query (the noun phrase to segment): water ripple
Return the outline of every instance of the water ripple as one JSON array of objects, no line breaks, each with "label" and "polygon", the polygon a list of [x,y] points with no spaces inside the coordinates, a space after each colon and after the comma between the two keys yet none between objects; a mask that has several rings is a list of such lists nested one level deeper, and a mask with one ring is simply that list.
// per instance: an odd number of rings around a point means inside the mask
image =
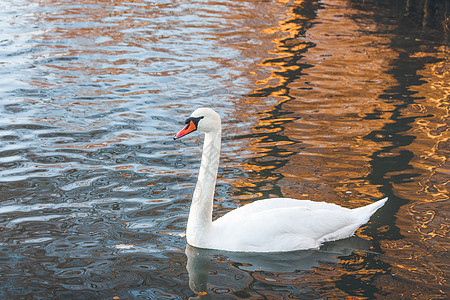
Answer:
[{"label": "water ripple", "polygon": [[[212,106],[222,115],[224,135],[221,166],[218,178],[215,208],[218,216],[235,207],[264,197],[281,196],[322,200],[355,207],[387,194],[392,205],[357,234],[373,242],[374,252],[351,248],[351,252],[327,253],[326,263],[319,259],[310,271],[274,273],[257,271],[248,259],[241,262],[222,253],[207,258],[212,266],[209,294],[239,298],[303,297],[310,298],[397,295],[405,291],[423,291],[424,298],[440,298],[445,281],[445,202],[448,198],[448,56],[441,25],[427,25],[425,18],[418,29],[401,23],[415,24],[423,8],[417,9],[413,23],[409,12],[401,11],[404,0],[389,8],[371,1],[317,1],[237,1],[233,0],[155,1],[33,1],[23,0],[0,2],[0,290],[0,296],[51,298],[118,298],[185,299],[192,295],[186,265],[184,230],[201,154],[201,138],[197,136],[174,142],[171,138],[196,106]],[[437,2],[430,5],[436,14],[446,10]]]}]

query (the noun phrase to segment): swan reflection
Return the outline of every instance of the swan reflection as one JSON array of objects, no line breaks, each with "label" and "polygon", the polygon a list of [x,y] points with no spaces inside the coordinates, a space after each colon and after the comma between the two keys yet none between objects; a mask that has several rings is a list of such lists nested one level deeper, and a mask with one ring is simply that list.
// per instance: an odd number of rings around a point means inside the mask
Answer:
[{"label": "swan reflection", "polygon": [[312,249],[288,252],[266,253],[232,252],[218,250],[202,249],[187,245],[185,252],[187,256],[187,264],[186,268],[189,275],[189,288],[199,296],[190,299],[209,298],[208,291],[208,279],[212,265],[212,261],[220,257],[220,261],[225,261],[225,263],[232,264],[236,267],[244,271],[249,272],[261,271],[281,273],[286,272],[305,271],[310,270],[325,263],[339,261],[339,256],[350,256],[354,250],[369,252],[371,245],[370,241],[357,237],[352,237],[343,240],[327,243],[318,249]]}]

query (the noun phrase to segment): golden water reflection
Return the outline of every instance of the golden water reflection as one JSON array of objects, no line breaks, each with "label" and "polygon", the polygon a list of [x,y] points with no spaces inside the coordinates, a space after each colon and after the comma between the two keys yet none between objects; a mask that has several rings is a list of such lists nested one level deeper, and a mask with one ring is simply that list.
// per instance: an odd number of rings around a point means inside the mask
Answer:
[{"label": "golden water reflection", "polygon": [[[398,151],[405,150],[412,151],[414,155],[410,163],[413,169],[400,172],[392,172],[385,175],[392,177],[399,176],[411,177],[403,182],[394,183],[393,188],[396,195],[411,201],[399,209],[397,216],[397,223],[404,238],[399,241],[383,243],[383,247],[393,268],[393,275],[416,282],[427,282],[427,289],[404,294],[413,297],[439,298],[448,288],[448,281],[447,264],[441,260],[447,257],[450,232],[448,203],[450,192],[448,188],[450,171],[449,160],[450,116],[449,112],[450,96],[450,67],[448,46],[436,47],[430,52],[418,52],[409,54],[410,59],[424,61],[423,68],[417,71],[422,80],[421,84],[409,87],[414,93],[414,102],[403,109],[401,113],[404,118],[412,118],[411,127],[405,134],[414,135],[415,139],[406,147],[400,147]],[[395,290],[390,285],[387,290]]]},{"label": "golden water reflection", "polygon": [[[274,35],[270,44],[263,39],[266,51],[265,58],[248,75],[257,87],[248,100],[250,106],[263,107],[269,101],[273,101],[275,105],[250,113],[246,102],[238,104],[244,109],[238,115],[244,122],[256,115],[257,124],[253,125],[252,134],[259,136],[249,142],[245,149],[252,152],[251,157],[262,158],[242,166],[254,173],[273,168],[274,164],[261,164],[271,159],[270,152],[276,150],[275,156],[277,160],[285,156],[285,163],[276,169],[282,177],[283,196],[294,197],[301,194],[315,200],[335,201],[339,203],[355,201],[356,206],[369,197],[375,198],[383,196],[376,187],[364,180],[370,170],[370,154],[375,147],[380,149],[385,145],[363,138],[372,131],[379,130],[389,119],[393,105],[379,102],[377,97],[384,92],[385,86],[396,82],[388,73],[390,64],[397,54],[389,48],[389,38],[382,36],[369,36],[358,32],[363,25],[367,30],[375,30],[376,23],[359,24],[350,18],[335,18],[345,4],[327,4],[325,10],[317,3],[306,1],[294,1],[281,16],[286,18],[261,32]],[[376,119],[360,120],[376,111],[384,112]],[[311,18],[318,9],[321,21],[313,26]],[[253,80],[255,74],[268,74],[265,78],[259,76]],[[254,177],[254,182],[261,182],[265,178]],[[347,9],[349,14],[356,14],[356,10]],[[336,192],[344,199],[335,199]],[[252,53],[252,47],[245,52]],[[248,181],[253,181],[252,175]]]},{"label": "golden water reflection", "polygon": [[[371,245],[343,252],[315,253],[314,266],[273,273],[247,269],[231,259],[212,257],[216,278],[208,292],[222,295],[276,298],[309,296],[313,298],[377,297],[442,298],[448,290],[449,113],[450,91],[448,40],[437,37],[443,29],[428,30],[426,22],[414,31],[397,20],[412,12],[409,1],[296,0],[252,1],[79,1],[73,4],[57,0],[28,3],[37,9],[23,17],[37,28],[20,50],[9,56],[18,56],[19,80],[28,87],[10,92],[15,102],[0,128],[4,144],[15,148],[2,151],[7,181],[1,185],[2,208],[18,207],[17,211],[2,216],[6,223],[33,217],[38,213],[42,220],[16,228],[1,229],[7,258],[18,258],[19,264],[8,261],[0,266],[9,272],[15,267],[26,270],[11,280],[21,286],[23,279],[36,281],[29,286],[44,285],[43,298],[47,290],[78,291],[84,287],[75,283],[69,286],[61,262],[78,263],[95,252],[99,259],[86,266],[86,273],[72,277],[97,293],[96,283],[108,291],[94,296],[106,298],[119,291],[128,298],[132,289],[175,298],[191,294],[186,279],[183,234],[200,151],[200,137],[171,145],[173,132],[196,105],[211,105],[223,113],[224,137],[216,206],[219,215],[239,205],[271,196],[302,198],[336,203],[348,207],[357,207],[389,195],[390,201],[357,235]],[[35,238],[44,232],[49,244],[20,247],[29,236]],[[106,253],[112,244],[139,245],[139,250]],[[62,251],[57,248],[74,238],[78,239]],[[75,265],[69,271],[79,274],[81,269]],[[43,270],[38,275],[25,268]],[[386,8],[381,2],[397,4]]]},{"label": "golden water reflection", "polygon": [[[398,228],[401,237],[387,238],[379,243],[384,252],[381,259],[391,266],[387,269],[364,265],[363,256],[358,261],[342,260],[341,270],[320,268],[308,280],[316,277],[324,292],[341,279],[362,276],[378,279],[379,295],[390,293],[408,297],[440,298],[448,287],[445,257],[448,250],[449,235],[448,210],[449,190],[449,106],[450,94],[449,53],[448,46],[432,46],[423,52],[405,53],[404,48],[391,46],[401,39],[409,43],[410,37],[397,37],[393,25],[378,23],[372,12],[362,11],[343,1],[326,1],[312,9],[318,14],[314,22],[308,9],[309,1],[290,1],[281,21],[261,32],[273,35],[272,44],[263,41],[266,52],[261,61],[247,76],[254,82],[255,88],[249,99],[238,104],[239,117],[247,122],[249,118],[255,118],[250,142],[242,141],[250,158],[238,165],[250,174],[248,179],[232,182],[240,191],[253,192],[252,196],[243,194],[239,199],[253,201],[253,197],[282,196],[332,202],[349,207],[356,207],[370,202],[388,193],[392,200],[391,213],[395,215],[394,224],[377,223],[379,234],[386,233],[394,237]],[[274,101],[274,105],[253,113],[249,113],[249,105],[258,107],[269,101]],[[417,74],[411,73],[406,64],[417,64]],[[370,239],[376,232],[365,234],[363,229],[358,235]],[[416,292],[415,284],[427,283],[427,287]],[[411,83],[398,76],[419,78]],[[387,166],[374,166],[374,157],[380,162]],[[369,34],[374,32],[386,32],[383,34]],[[244,52],[251,54],[252,47]]]}]

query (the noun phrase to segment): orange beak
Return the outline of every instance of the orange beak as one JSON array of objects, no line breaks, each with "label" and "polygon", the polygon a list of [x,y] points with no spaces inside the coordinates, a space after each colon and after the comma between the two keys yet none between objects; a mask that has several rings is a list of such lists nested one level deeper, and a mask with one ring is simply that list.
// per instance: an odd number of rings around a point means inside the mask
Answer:
[{"label": "orange beak", "polygon": [[191,120],[185,127],[174,136],[174,139],[177,139],[182,137],[196,130],[197,128],[194,122]]}]

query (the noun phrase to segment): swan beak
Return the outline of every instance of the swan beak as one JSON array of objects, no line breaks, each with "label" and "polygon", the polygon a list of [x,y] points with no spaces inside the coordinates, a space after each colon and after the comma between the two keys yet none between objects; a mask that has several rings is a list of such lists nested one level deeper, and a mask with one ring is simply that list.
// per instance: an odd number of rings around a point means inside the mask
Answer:
[{"label": "swan beak", "polygon": [[194,121],[191,120],[190,122],[186,124],[186,126],[173,137],[174,139],[175,140],[180,138],[196,130],[197,128],[197,127],[194,122]]}]

